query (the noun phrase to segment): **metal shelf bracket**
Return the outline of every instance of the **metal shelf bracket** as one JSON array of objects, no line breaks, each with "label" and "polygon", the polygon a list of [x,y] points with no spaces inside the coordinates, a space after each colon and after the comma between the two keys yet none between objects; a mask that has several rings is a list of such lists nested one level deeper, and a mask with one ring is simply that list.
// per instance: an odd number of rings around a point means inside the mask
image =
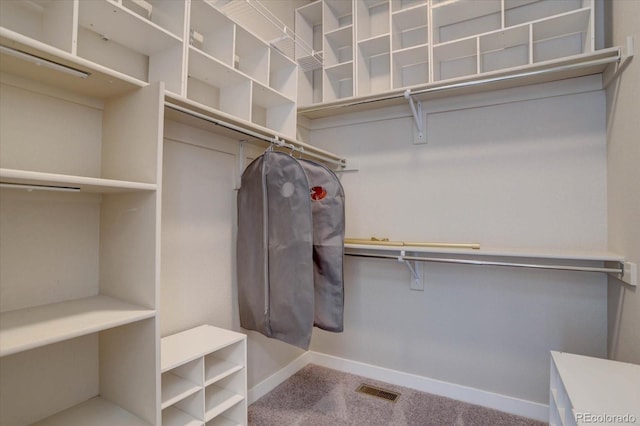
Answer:
[{"label": "metal shelf bracket", "polygon": [[410,271],[412,279],[410,289],[415,290],[424,291],[424,279],[423,281],[424,273],[418,272],[418,262],[405,259],[405,252],[406,251],[402,250],[397,258],[398,261],[404,263]]},{"label": "metal shelf bracket", "polygon": [[413,98],[409,89],[404,92],[404,96],[408,101],[411,109],[415,124],[415,128],[417,129],[417,133],[415,133],[414,144],[426,144],[426,137],[424,133],[424,123],[422,109],[422,102]]}]

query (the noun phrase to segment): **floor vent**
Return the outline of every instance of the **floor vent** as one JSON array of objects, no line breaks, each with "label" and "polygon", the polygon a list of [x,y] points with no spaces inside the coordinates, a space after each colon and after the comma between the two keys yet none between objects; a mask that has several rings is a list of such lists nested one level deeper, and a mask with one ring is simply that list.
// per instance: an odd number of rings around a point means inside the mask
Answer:
[{"label": "floor vent", "polygon": [[396,402],[400,396],[400,394],[392,391],[383,389],[373,386],[365,384],[361,384],[356,390],[358,392],[363,393],[394,402]]}]

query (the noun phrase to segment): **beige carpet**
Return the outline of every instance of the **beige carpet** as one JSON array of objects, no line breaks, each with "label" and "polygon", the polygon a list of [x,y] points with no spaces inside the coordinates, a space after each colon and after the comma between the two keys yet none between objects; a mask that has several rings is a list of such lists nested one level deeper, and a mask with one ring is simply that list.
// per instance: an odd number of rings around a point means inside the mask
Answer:
[{"label": "beige carpet", "polygon": [[[255,426],[339,426],[346,425],[367,426],[384,425],[447,426],[542,426],[544,423],[465,403],[450,399],[380,382],[314,365],[308,365],[263,397],[249,406],[249,424]],[[364,383],[401,393],[399,399],[395,402],[364,394],[355,391],[361,383]]]}]

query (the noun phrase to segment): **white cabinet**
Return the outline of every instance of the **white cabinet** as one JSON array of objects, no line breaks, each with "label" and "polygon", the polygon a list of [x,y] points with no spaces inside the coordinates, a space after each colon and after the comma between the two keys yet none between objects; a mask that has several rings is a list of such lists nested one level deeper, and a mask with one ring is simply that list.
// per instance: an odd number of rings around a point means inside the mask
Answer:
[{"label": "white cabinet", "polygon": [[166,90],[175,98],[185,98],[238,119],[245,125],[269,129],[295,139],[296,124],[297,64],[245,29],[238,25],[209,2],[202,0],[14,0],[0,2],[0,22],[4,31],[2,36],[17,40],[23,38],[55,48],[80,60],[86,60],[122,75],[118,78],[132,80],[141,86],[162,81]]},{"label": "white cabinet", "polygon": [[551,356],[550,389],[550,415],[549,422],[551,426],[622,424],[640,425],[640,365],[552,351]]},{"label": "white cabinet", "polygon": [[[319,0],[296,10],[296,34],[315,50],[323,54],[322,80],[318,78],[318,71],[302,71],[298,102],[301,107],[321,103],[328,103],[344,98],[364,96],[419,85],[435,83],[497,71],[512,69],[574,56],[594,51],[594,0],[485,0],[481,1],[463,0]],[[318,34],[322,34],[320,46]]]},{"label": "white cabinet", "polygon": [[31,424],[107,424],[109,419],[126,417],[126,424],[155,424],[157,411],[154,390],[157,385],[156,340],[157,250],[159,160],[163,118],[163,85],[155,84],[107,99],[86,96],[3,73],[0,105],[0,178],[2,185],[0,192],[0,312],[0,423],[10,425]]},{"label": "white cabinet", "polygon": [[208,325],[203,325],[198,327],[165,337],[161,341],[162,401],[162,425],[247,425],[246,335]]}]

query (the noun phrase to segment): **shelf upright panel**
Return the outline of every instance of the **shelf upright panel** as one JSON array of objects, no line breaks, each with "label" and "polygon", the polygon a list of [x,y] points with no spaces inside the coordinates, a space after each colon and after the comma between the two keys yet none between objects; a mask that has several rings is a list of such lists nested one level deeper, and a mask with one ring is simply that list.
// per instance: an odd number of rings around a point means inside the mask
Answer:
[{"label": "shelf upright panel", "polygon": [[307,105],[322,102],[323,28],[323,0],[317,0],[314,2],[296,9],[295,20],[295,31],[302,43],[296,43],[295,52],[295,58],[298,63],[297,102],[300,105]]}]

